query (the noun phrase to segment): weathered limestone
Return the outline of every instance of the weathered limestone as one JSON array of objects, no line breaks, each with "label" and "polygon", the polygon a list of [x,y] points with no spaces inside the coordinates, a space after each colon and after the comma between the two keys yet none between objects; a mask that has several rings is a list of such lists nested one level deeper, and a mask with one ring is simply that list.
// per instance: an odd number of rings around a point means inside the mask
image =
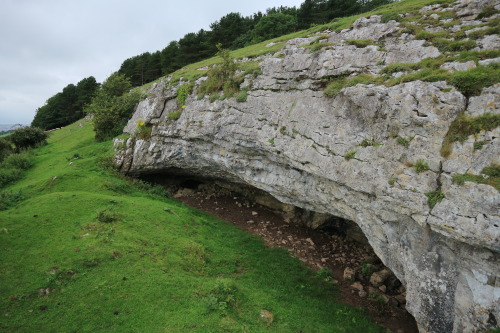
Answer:
[{"label": "weathered limestone", "polygon": [[[153,125],[151,140],[129,139],[116,158],[123,171],[135,175],[151,172],[168,172],[173,170],[250,185],[265,191],[284,203],[354,221],[363,231],[376,253],[406,287],[407,310],[415,316],[421,332],[462,332],[481,331],[499,324],[500,316],[500,194],[492,186],[468,182],[460,186],[452,182],[452,175],[467,173],[479,175],[484,167],[500,163],[500,128],[469,137],[464,143],[455,143],[448,159],[439,155],[443,139],[455,117],[463,111],[470,116],[479,116],[485,113],[500,113],[500,84],[484,89],[482,95],[466,99],[459,91],[443,82],[410,82],[394,86],[357,85],[345,88],[334,98],[325,98],[319,87],[320,78],[345,73],[378,73],[385,64],[418,61],[441,54],[438,50],[411,35],[398,33],[400,24],[394,21],[383,24],[378,16],[358,20],[351,29],[338,33],[329,33],[328,41],[337,44],[316,54],[300,46],[311,43],[315,38],[291,40],[281,52],[285,58],[265,57],[261,64],[262,74],[254,79],[246,102],[239,103],[233,98],[210,103],[207,97],[197,100],[195,91],[186,101],[187,107],[177,121],[167,120],[168,113],[176,111],[175,89],[162,82],[152,85],[148,98],[141,102],[124,131],[133,133],[138,117]],[[461,1],[456,7],[464,17],[475,17],[480,10],[476,2]],[[360,48],[341,42],[348,39],[371,39],[384,45],[383,51],[376,45]],[[445,195],[431,210],[426,194],[438,190]],[[453,63],[444,67],[452,70],[466,70],[474,65]],[[428,164],[428,171],[418,172],[414,166],[420,160]],[[482,148],[474,150],[474,142],[485,142]],[[398,143],[398,137],[407,141],[407,146]]]}]

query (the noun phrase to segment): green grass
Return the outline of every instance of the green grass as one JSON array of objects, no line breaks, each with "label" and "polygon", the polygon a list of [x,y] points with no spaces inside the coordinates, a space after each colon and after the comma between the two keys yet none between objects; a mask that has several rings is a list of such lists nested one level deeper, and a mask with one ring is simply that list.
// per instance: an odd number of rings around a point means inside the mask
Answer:
[{"label": "green grass", "polygon": [[357,151],[350,151],[348,152],[347,152],[345,156],[344,155],[345,160],[349,161],[350,160],[356,157],[355,156],[355,155]]},{"label": "green grass", "polygon": [[384,81],[382,77],[378,77],[367,74],[361,74],[354,77],[350,78],[343,76],[334,77],[328,82],[327,86],[324,91],[324,96],[332,98],[339,94],[342,89],[346,87],[350,87],[359,84],[383,84]]},{"label": "green grass", "polygon": [[482,39],[484,36],[489,35],[499,34],[500,32],[500,27],[496,26],[492,27],[488,27],[487,29],[475,31],[469,34],[468,36],[469,38],[477,40],[478,39]]},{"label": "green grass", "polygon": [[313,44],[298,46],[300,47],[307,48],[311,53],[315,53],[319,52],[324,48],[331,47],[336,45],[336,43],[332,43],[324,42],[323,43],[315,42],[316,43],[311,43]]},{"label": "green grass", "polygon": [[500,166],[496,164],[493,164],[484,168],[481,173],[484,175],[462,174],[454,174],[452,177],[453,183],[459,185],[463,185],[466,181],[473,182],[490,185],[500,192]]},{"label": "green grass", "polygon": [[236,97],[236,101],[240,103],[242,103],[247,101],[248,95],[246,91],[243,91],[239,93]]},{"label": "green grass", "polygon": [[440,189],[438,189],[434,191],[427,192],[424,194],[428,197],[428,201],[427,202],[429,206],[431,209],[439,202],[445,198],[444,192],[443,194]]},{"label": "green grass", "polygon": [[[456,88],[467,97],[479,95],[484,87],[490,86],[496,83],[500,82],[500,72],[498,64],[490,64],[492,65],[476,67],[470,70],[450,73],[445,70],[441,69],[424,68],[417,72],[408,74],[397,78],[390,79],[384,82],[385,85],[392,86],[399,84],[418,80],[430,82],[445,81]],[[393,66],[390,71],[395,70]]]},{"label": "green grass", "polygon": [[406,139],[401,137],[397,137],[396,142],[400,145],[401,145],[406,148],[408,148],[410,144],[410,141]]},{"label": "green grass", "polygon": [[420,159],[415,163],[414,168],[416,172],[416,173],[420,173],[425,172],[430,169],[429,168],[428,163],[421,159]]},{"label": "green grass", "polygon": [[171,112],[167,114],[167,118],[168,120],[172,120],[174,121],[179,119],[182,113],[182,110],[178,111]]},{"label": "green grass", "polygon": [[376,43],[374,41],[370,40],[357,40],[353,39],[355,40],[346,40],[345,43],[347,44],[356,46],[358,48],[363,48],[370,45],[376,45]]},{"label": "green grass", "polygon": [[[111,170],[105,168],[112,153],[112,142],[95,143],[90,123],[82,121],[52,133],[48,145],[34,150],[33,166],[25,172],[25,177],[1,191],[0,197],[9,201],[9,208],[0,212],[0,331],[11,332],[182,332],[189,331],[220,332],[231,331],[264,332],[381,332],[380,328],[374,324],[359,310],[336,302],[337,292],[335,285],[324,281],[282,249],[269,249],[256,237],[242,232],[239,228],[165,197],[165,193],[137,181],[127,181]],[[261,309],[272,312],[274,319],[271,324],[258,320]]]},{"label": "green grass", "polygon": [[252,75],[260,75],[261,73],[260,62],[254,61],[245,61],[247,62],[242,62],[238,63],[238,69],[242,71],[243,71],[243,75],[251,74]]},{"label": "green grass", "polygon": [[478,15],[476,19],[480,19],[489,17],[494,15],[498,13],[499,11],[494,8],[493,6],[487,6],[489,7],[485,7]]},{"label": "green grass", "polygon": [[[448,157],[452,151],[452,146],[454,142],[463,142],[471,135],[477,134],[484,130],[485,131],[489,131],[500,126],[500,115],[496,114],[487,113],[481,116],[475,117],[469,117],[462,113],[456,117],[451,124],[445,137],[442,144],[441,153],[442,157]],[[475,148],[479,148],[477,145]]]}]

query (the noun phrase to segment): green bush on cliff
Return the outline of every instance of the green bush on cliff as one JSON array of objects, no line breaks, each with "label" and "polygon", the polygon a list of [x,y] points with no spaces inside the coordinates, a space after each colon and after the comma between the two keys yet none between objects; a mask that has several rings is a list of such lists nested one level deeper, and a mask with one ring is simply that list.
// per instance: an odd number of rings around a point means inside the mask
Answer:
[{"label": "green bush on cliff", "polygon": [[218,50],[217,55],[222,58],[222,63],[216,65],[207,72],[208,79],[201,83],[198,89],[198,93],[204,95],[215,93],[223,91],[226,97],[232,97],[239,89],[239,85],[241,82],[235,75],[238,66],[231,55],[229,50],[223,49],[219,43],[217,46]]},{"label": "green bush on cliff", "polygon": [[194,84],[192,83],[185,83],[177,88],[177,107],[182,108],[185,104],[187,98],[192,92]]}]

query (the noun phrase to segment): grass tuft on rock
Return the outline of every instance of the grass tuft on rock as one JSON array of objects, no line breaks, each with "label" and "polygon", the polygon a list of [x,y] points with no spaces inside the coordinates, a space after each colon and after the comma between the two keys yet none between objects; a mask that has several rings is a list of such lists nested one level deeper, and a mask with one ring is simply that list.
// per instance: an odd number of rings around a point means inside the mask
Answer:
[{"label": "grass tuft on rock", "polygon": [[436,189],[438,190],[428,192],[424,194],[428,197],[428,201],[427,202],[431,210],[432,209],[433,209],[436,204],[444,199],[445,197],[444,193],[442,193],[440,189]]},{"label": "grass tuft on rock", "polygon": [[500,192],[500,165],[496,164],[493,164],[487,167],[486,167],[481,171],[482,175],[464,174],[454,174],[452,177],[452,182],[458,185],[462,185],[466,182],[472,182],[489,185],[493,187]]},{"label": "grass tuft on rock", "polygon": [[475,117],[469,117],[462,113],[452,122],[443,142],[441,150],[441,155],[444,157],[448,157],[452,151],[452,146],[454,142],[463,142],[471,135],[477,134],[484,130],[485,131],[489,131],[500,126],[500,114],[495,114],[487,113],[481,116]]}]

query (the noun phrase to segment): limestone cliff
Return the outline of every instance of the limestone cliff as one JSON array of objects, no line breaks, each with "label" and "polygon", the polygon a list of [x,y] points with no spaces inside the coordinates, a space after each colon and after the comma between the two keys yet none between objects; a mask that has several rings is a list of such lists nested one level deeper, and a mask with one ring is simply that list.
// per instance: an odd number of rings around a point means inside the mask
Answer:
[{"label": "limestone cliff", "polygon": [[[500,324],[500,194],[487,180],[486,170],[500,165],[500,130],[498,126],[474,133],[463,141],[452,141],[451,153],[442,154],[443,142],[455,118],[466,116],[470,119],[500,114],[500,83],[485,87],[478,96],[471,96],[445,81],[402,80],[399,84],[383,83],[346,85],[333,97],[325,97],[324,82],[342,78],[347,80],[364,73],[389,81],[426,70],[407,66],[401,72],[383,70],[390,65],[402,63],[419,63],[426,58],[437,59],[446,51],[415,35],[398,21],[383,23],[379,15],[359,19],[349,28],[339,32],[327,31],[309,37],[289,40],[280,52],[259,57],[261,73],[255,76],[248,75],[240,88],[248,88],[246,102],[233,98],[211,101],[208,96],[197,97],[196,89],[205,78],[199,79],[185,102],[186,107],[177,121],[167,115],[179,110],[176,98],[178,84],[172,84],[167,78],[153,85],[124,130],[132,135],[139,118],[152,125],[151,137],[146,140],[130,138],[117,154],[117,160],[124,172],[136,175],[174,170],[250,185],[268,192],[280,201],[313,211],[338,216],[355,222],[360,226],[377,254],[407,288],[407,309],[415,317],[422,332],[461,332],[482,331]],[[486,7],[500,9],[498,1],[462,1],[449,5],[435,5],[420,9],[412,23],[431,33],[463,31],[466,35],[488,29],[488,23],[498,19],[498,14],[477,18]],[[487,55],[478,60],[444,59],[440,70],[447,73],[476,69],[500,61]],[[477,39],[471,52],[484,55],[486,50],[498,50],[500,42],[498,34],[476,34]],[[485,181],[457,181],[461,176]],[[352,40],[363,40],[364,46]]]}]

